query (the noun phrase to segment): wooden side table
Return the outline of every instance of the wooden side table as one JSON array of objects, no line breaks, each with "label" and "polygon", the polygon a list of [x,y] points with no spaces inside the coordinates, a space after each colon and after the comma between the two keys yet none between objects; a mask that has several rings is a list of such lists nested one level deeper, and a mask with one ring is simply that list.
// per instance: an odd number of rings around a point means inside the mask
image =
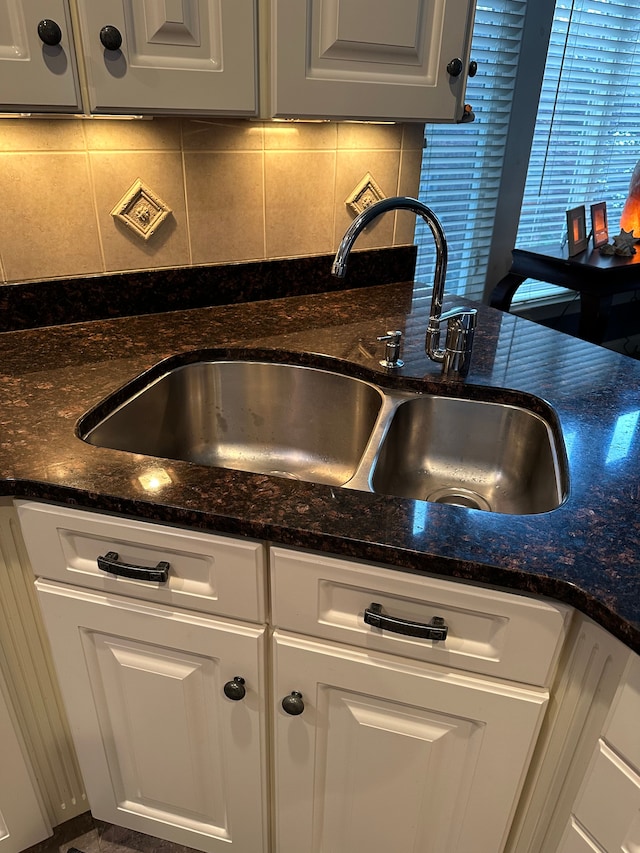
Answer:
[{"label": "wooden side table", "polygon": [[578,333],[581,338],[599,344],[604,341],[613,295],[640,289],[640,247],[634,256],[628,257],[600,255],[599,250],[588,250],[573,257],[568,257],[566,248],[560,250],[549,245],[525,249],[513,248],[512,265],[508,273],[492,290],[489,305],[508,312],[517,289],[526,279],[531,278],[573,290],[580,294],[580,312]]}]

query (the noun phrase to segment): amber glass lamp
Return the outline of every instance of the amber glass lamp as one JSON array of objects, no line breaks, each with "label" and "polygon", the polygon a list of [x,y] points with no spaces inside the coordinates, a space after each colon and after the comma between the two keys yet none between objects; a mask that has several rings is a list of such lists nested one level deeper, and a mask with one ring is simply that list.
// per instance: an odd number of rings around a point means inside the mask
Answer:
[{"label": "amber glass lamp", "polygon": [[640,162],[639,160],[634,169],[630,183],[628,196],[623,209],[620,221],[620,230],[628,233],[633,232],[633,236],[640,241]]}]

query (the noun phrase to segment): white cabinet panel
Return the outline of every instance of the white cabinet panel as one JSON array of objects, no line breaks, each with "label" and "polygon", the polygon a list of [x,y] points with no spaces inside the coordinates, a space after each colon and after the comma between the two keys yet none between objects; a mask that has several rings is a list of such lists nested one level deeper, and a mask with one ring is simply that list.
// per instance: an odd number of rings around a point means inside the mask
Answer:
[{"label": "white cabinet panel", "polygon": [[[386,853],[390,850],[419,850],[423,853],[500,853],[547,700],[547,693],[475,678],[386,655],[308,640],[278,631],[275,635],[275,772],[276,848],[279,853],[345,853],[352,850]],[[301,692],[305,708],[300,716],[289,716],[279,703],[293,691]]]},{"label": "white cabinet panel", "polygon": [[604,849],[609,853],[637,853],[640,849],[640,778],[604,742],[600,741],[585,785],[574,809],[575,816]]},{"label": "white cabinet panel", "polygon": [[379,66],[394,64],[406,67],[404,73],[409,73],[412,67],[433,78],[433,69],[429,67],[428,57],[433,55],[433,50],[424,47],[427,36],[431,45],[442,38],[442,16],[443,2],[428,9],[429,30],[428,34],[421,26],[421,19],[427,12],[425,0],[395,0],[392,14],[372,15],[370,0],[315,0],[310,26],[313,43],[317,45],[317,50],[311,49],[310,75],[322,77],[324,72],[329,76],[332,68],[348,69],[350,63],[356,60],[363,64],[359,72],[363,75]]},{"label": "white cabinet panel", "polygon": [[0,672],[0,853],[18,853],[28,847],[41,841],[51,834],[51,828],[44,816],[39,799],[36,793],[31,772],[23,750],[21,739],[15,730],[14,725],[4,693],[5,686],[3,677]]},{"label": "white cabinet panel", "polygon": [[[68,0],[0,0],[0,111],[82,112]],[[45,19],[56,23],[60,31],[60,40],[58,44],[49,45],[44,43],[38,35],[38,24]]]},{"label": "white cabinet panel", "polygon": [[[272,113],[277,116],[297,115],[342,118],[454,121],[462,118],[475,0],[378,0],[373,4],[367,0],[272,0],[271,52],[273,65],[272,82]],[[454,76],[447,71],[447,64],[456,58],[462,61],[461,72]]]},{"label": "white cabinet panel", "polygon": [[604,732],[604,738],[625,760],[640,775],[640,655],[631,655],[626,673],[615,701],[612,713]]},{"label": "white cabinet panel", "polygon": [[[266,789],[263,627],[246,625],[157,606],[118,596],[82,590],[39,579],[36,584],[93,814],[99,819],[212,853],[260,853],[266,845]],[[246,697],[234,702],[225,696],[224,685],[239,675],[246,680]]]},{"label": "white cabinet panel", "polygon": [[640,853],[640,776],[638,772],[640,761],[639,719],[640,707],[640,657],[625,650],[625,657],[628,661],[605,725],[602,730],[572,809],[572,813],[557,853],[581,853],[593,850],[601,853]]},{"label": "white cabinet panel", "polygon": [[[91,112],[99,113],[167,113],[176,112],[248,115],[256,115],[257,33],[255,0],[100,0],[78,0],[83,46],[86,62]],[[99,35],[105,26],[116,27],[123,41],[119,49],[106,49]]]}]

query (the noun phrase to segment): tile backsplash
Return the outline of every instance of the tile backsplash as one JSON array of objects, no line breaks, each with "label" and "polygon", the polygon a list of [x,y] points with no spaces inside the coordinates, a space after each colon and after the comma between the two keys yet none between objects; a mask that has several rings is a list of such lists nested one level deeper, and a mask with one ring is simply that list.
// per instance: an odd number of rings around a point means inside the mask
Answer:
[{"label": "tile backsplash", "polygon": [[[163,118],[150,120],[0,119],[0,184],[3,188],[3,214],[0,220],[0,274],[3,284],[119,272],[333,253],[354,215],[344,203],[368,171],[386,196],[418,194],[423,138],[423,125],[327,123],[274,123],[198,118]],[[138,178],[170,207],[172,212],[148,241],[110,215],[113,208]],[[383,216],[358,238],[357,248],[381,248],[413,243],[414,216],[400,212]]]}]

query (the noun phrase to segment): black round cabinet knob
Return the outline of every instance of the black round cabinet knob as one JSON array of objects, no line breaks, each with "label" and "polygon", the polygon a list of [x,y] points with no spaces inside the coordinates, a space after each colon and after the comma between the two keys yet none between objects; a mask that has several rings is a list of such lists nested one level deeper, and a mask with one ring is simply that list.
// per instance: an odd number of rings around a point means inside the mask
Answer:
[{"label": "black round cabinet knob", "polygon": [[115,26],[109,25],[105,25],[100,31],[99,37],[101,42],[105,49],[112,51],[120,49],[122,42],[122,36],[119,30]]},{"label": "black round cabinet knob", "polygon": [[281,703],[284,710],[287,714],[294,716],[302,714],[304,710],[304,704],[301,693],[297,691],[292,691],[291,694],[283,698]]},{"label": "black round cabinet knob", "polygon": [[462,72],[463,68],[463,64],[460,58],[456,57],[450,61],[447,65],[446,69],[449,75],[455,77],[459,76]]},{"label": "black round cabinet knob", "polygon": [[235,676],[233,679],[225,684],[223,689],[226,696],[233,701],[240,701],[246,696],[245,679],[240,676]]},{"label": "black round cabinet knob", "polygon": [[62,32],[58,24],[54,21],[50,19],[43,19],[38,24],[37,28],[38,36],[45,45],[52,46],[60,44],[62,37]]}]

